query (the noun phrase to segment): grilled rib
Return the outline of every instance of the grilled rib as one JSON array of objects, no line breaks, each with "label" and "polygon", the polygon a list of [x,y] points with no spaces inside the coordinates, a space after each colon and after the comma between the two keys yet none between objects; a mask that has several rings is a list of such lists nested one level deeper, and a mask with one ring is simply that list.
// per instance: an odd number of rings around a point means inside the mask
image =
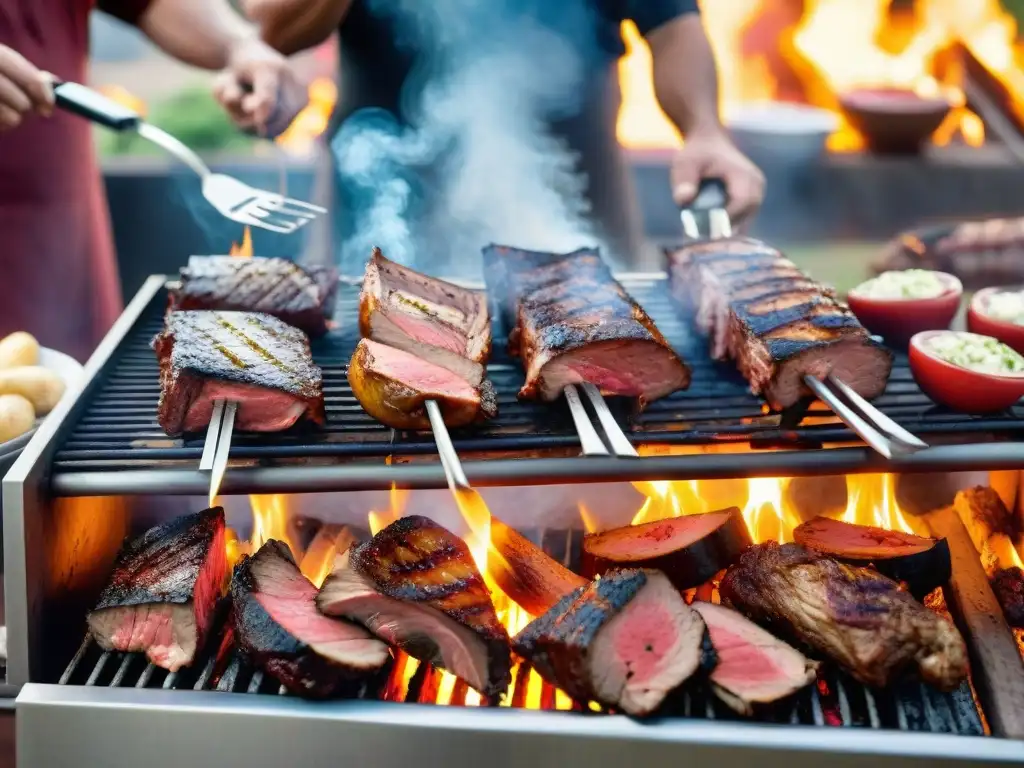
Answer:
[{"label": "grilled rib", "polygon": [[283,258],[242,258],[227,256],[191,256],[187,267],[180,269],[180,286],[171,292],[169,310],[221,310],[259,312],[272,315],[314,336],[327,333],[328,322],[333,315],[338,282],[338,272],[332,267],[320,266],[307,269]]},{"label": "grilled rib", "polygon": [[498,304],[509,335],[510,353],[522,357],[527,379],[519,394],[521,398],[549,401],[557,399],[565,385],[590,381],[605,394],[636,397],[642,405],[689,386],[690,372],[647,315],[614,278],[596,249],[583,249],[567,254],[540,253],[493,245],[484,249],[486,283]]},{"label": "grilled rib", "polygon": [[869,336],[845,304],[837,299],[833,290],[813,281],[773,248],[750,238],[736,238],[699,242],[668,252],[672,296],[694,316],[696,327],[711,340],[711,356],[717,360],[733,359],[755,393],[763,396],[773,408],[782,410],[810,393],[803,380],[806,375],[822,378],[833,373],[865,398],[874,398],[885,389],[892,363],[892,354]]},{"label": "grilled rib", "polygon": [[236,429],[249,431],[278,431],[289,427],[304,417],[322,425],[325,419],[321,371],[312,361],[308,339],[302,332],[269,315],[252,313],[205,311],[182,311],[168,314],[165,330],[154,339],[153,345],[160,363],[161,393],[158,409],[158,422],[169,435],[198,431],[208,426],[215,400],[237,401]]}]

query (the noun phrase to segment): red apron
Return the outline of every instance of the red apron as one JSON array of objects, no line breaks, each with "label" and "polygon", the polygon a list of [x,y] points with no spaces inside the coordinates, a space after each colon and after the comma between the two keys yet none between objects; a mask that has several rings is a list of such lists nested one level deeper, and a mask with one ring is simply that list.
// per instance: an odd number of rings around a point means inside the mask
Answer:
[{"label": "red apron", "polygon": [[[58,111],[52,118],[29,117],[16,129],[0,136],[0,336],[18,330],[28,330],[43,344],[85,360],[117,317],[122,305],[107,208],[102,192],[102,180],[94,152],[90,124],[79,118]],[[85,82],[88,47],[88,19],[93,0],[0,0],[0,42],[23,54],[32,64],[65,80]]]}]

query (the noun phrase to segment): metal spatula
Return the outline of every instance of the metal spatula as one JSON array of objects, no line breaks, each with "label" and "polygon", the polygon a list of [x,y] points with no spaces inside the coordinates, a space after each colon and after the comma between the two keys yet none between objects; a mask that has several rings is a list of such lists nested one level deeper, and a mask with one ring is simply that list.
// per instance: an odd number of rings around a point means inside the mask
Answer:
[{"label": "metal spatula", "polygon": [[200,176],[203,196],[222,215],[241,224],[258,227],[281,234],[292,234],[327,210],[321,207],[302,201],[284,197],[279,194],[251,187],[230,176],[212,172],[199,156],[179,140],[157,127],[144,121],[140,115],[99,93],[80,84],[69,82],[55,82],[54,89],[56,104],[63,109],[118,132],[134,130],[141,136],[163,148],[188,166]]}]

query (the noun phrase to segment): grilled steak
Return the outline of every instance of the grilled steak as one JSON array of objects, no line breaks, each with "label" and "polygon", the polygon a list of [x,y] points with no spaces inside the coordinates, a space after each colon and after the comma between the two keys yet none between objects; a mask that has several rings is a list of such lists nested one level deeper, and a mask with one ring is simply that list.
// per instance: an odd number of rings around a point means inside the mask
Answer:
[{"label": "grilled steak", "polygon": [[693,315],[699,331],[710,337],[712,358],[734,360],[755,395],[762,395],[774,409],[786,408],[810,393],[803,380],[806,375],[823,378],[832,372],[865,398],[874,398],[884,390],[892,365],[892,353],[870,337],[846,306],[835,297],[833,291],[811,280],[775,249],[747,237],[697,242],[668,252],[672,296]]},{"label": "grilled steak", "polygon": [[409,516],[396,521],[363,544],[339,556],[316,601],[322,613],[360,621],[377,636],[418,659],[446,669],[483,694],[493,698],[506,691],[511,681],[509,640],[506,630],[498,620],[487,588],[464,541],[424,516]]},{"label": "grilled steak", "polygon": [[244,558],[236,567],[230,584],[237,642],[255,664],[296,694],[312,698],[324,698],[336,692],[346,680],[369,674],[381,668],[389,657],[388,648],[359,625],[325,616],[316,609],[316,587],[300,572],[286,544],[269,539],[254,556]]},{"label": "grilled steak", "polygon": [[691,606],[699,612],[708,628],[718,661],[710,676],[712,687],[716,695],[733,710],[744,715],[753,715],[756,705],[776,702],[794,693],[814,681],[819,664],[806,658],[803,654],[750,621],[734,610],[710,603],[697,601]]},{"label": "grilled steak", "polygon": [[1020,284],[1024,279],[1024,217],[1008,219],[996,219],[929,226],[900,234],[887,245],[872,266],[875,275],[888,270],[929,269],[950,273],[959,278],[967,291],[975,291],[988,286]]},{"label": "grilled steak", "polygon": [[627,569],[614,571],[572,592],[539,618],[527,625],[513,640],[513,649],[523,658],[529,660],[542,677],[583,703],[593,700],[633,715],[647,715],[659,706],[667,694],[688,679],[699,667],[713,664],[713,653],[702,617],[688,606],[663,573],[651,570]]},{"label": "grilled steak", "polygon": [[647,315],[614,278],[596,249],[584,249],[568,254],[541,253],[494,245],[484,248],[485,278],[509,333],[510,353],[522,357],[527,379],[519,394],[521,398],[554,401],[567,384],[591,382],[605,394],[637,397],[641,406],[689,385],[690,372]]},{"label": "grilled steak", "polygon": [[952,623],[917,602],[910,594],[899,589],[899,584],[869,568],[845,565],[796,544],[779,545],[772,542],[751,547],[727,572],[720,585],[722,598],[754,620],[839,662],[858,680],[868,685],[883,687],[889,684],[901,669],[914,665],[924,680],[944,690],[954,690],[968,674],[967,651],[963,640]]},{"label": "grilled steak", "polygon": [[202,430],[208,425],[215,400],[221,399],[238,403],[235,425],[238,430],[267,432],[286,429],[304,417],[322,425],[325,419],[321,371],[312,361],[307,337],[300,331],[269,315],[252,313],[209,311],[185,311],[168,314],[165,330],[154,339],[153,345],[160,362],[161,394],[158,409],[158,422],[169,435]]},{"label": "grilled steak", "polygon": [[328,329],[328,322],[333,315],[339,276],[334,268],[323,266],[307,269],[283,258],[243,258],[227,256],[191,256],[187,267],[180,269],[180,286],[171,293],[169,310],[221,310],[259,312],[275,316],[313,336],[323,335]]},{"label": "grilled steak", "polygon": [[496,393],[487,379],[477,388],[450,370],[409,353],[363,338],[358,344],[348,367],[348,378],[354,394],[366,412],[385,425],[396,429],[425,430],[430,428],[426,407],[426,400],[434,400],[439,404],[445,424],[450,427],[458,427],[492,418],[497,414]]},{"label": "grilled steak", "polygon": [[222,508],[216,507],[181,517],[149,530],[140,537],[126,543],[118,555],[109,582],[87,619],[90,632],[102,649],[124,652],[143,652],[154,665],[173,671],[192,662],[211,625],[216,603],[227,575],[224,514]]},{"label": "grilled steak", "polygon": [[374,248],[366,270],[360,296],[360,331],[362,336],[415,355],[430,363],[446,368],[476,387],[484,380],[485,367],[491,348],[491,329],[486,294],[481,291],[467,289],[417,272],[387,259],[378,248]]}]

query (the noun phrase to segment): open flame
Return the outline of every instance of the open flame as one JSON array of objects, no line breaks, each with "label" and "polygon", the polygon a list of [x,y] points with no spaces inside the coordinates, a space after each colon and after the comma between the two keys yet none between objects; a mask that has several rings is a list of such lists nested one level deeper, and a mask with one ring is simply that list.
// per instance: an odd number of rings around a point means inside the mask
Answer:
[{"label": "open flame", "polygon": [[248,224],[243,231],[242,243],[232,243],[229,253],[230,256],[238,258],[252,258],[254,254],[251,230]]}]

